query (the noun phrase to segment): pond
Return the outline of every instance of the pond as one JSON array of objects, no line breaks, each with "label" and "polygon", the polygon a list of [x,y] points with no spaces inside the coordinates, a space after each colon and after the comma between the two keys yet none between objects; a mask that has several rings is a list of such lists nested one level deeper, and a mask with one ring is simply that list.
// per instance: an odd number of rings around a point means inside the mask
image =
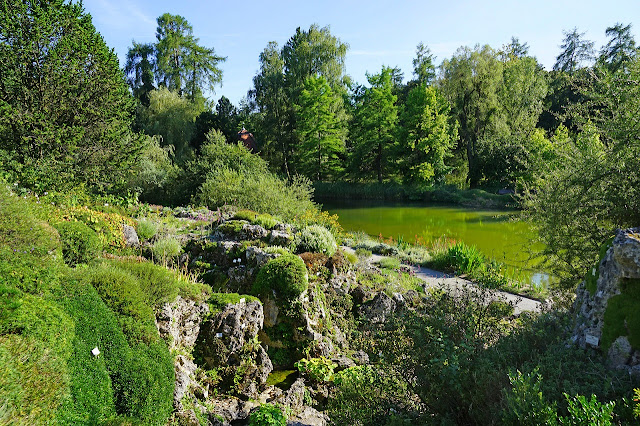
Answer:
[{"label": "pond", "polygon": [[550,277],[538,267],[539,259],[533,258],[532,252],[543,248],[539,243],[535,243],[535,232],[527,222],[518,219],[519,213],[514,211],[500,211],[478,210],[460,207],[407,204],[380,204],[357,202],[339,203],[331,202],[323,204],[323,209],[332,214],[337,214],[344,229],[351,232],[362,231],[374,237],[401,239],[410,243],[418,241],[429,243],[442,237],[474,245],[487,256],[507,266],[508,271],[507,275],[514,279],[537,286],[547,286]]}]

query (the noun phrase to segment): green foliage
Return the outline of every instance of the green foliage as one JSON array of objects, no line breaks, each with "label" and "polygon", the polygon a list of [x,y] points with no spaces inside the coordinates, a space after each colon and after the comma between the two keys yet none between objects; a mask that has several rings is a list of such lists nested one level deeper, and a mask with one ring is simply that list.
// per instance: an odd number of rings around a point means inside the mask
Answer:
[{"label": "green foliage", "polygon": [[58,280],[57,274],[62,262],[59,239],[56,231],[47,224],[36,219],[33,209],[29,202],[22,199],[8,190],[4,183],[0,182],[0,197],[2,201],[0,205],[0,277],[5,288],[19,290],[36,294],[44,292],[55,286]]},{"label": "green foliage", "polygon": [[376,176],[380,184],[393,170],[393,159],[392,154],[394,147],[394,135],[398,112],[396,104],[397,96],[393,94],[391,74],[392,69],[384,66],[379,74],[367,75],[371,88],[365,89],[361,99],[357,101],[354,118],[354,122],[350,130],[354,143],[350,169],[351,174],[359,181],[363,176],[371,175]]},{"label": "green foliage", "polygon": [[[159,132],[159,134],[145,138],[143,147],[136,163],[131,169],[127,180],[129,188],[139,195],[141,201],[150,202],[170,202],[173,195],[172,181],[178,179],[179,171],[178,167],[173,163],[171,158],[176,148],[172,145],[167,145],[161,146],[160,141],[162,137],[160,132],[167,132],[171,131],[154,127],[148,129],[151,133]],[[173,123],[171,122],[165,122],[165,126],[169,126]],[[146,119],[147,115],[143,115],[140,119]],[[145,114],[150,114],[149,110],[145,110]],[[154,98],[159,95],[153,94]]]},{"label": "green foliage", "polygon": [[542,378],[535,369],[532,373],[527,374],[523,374],[519,371],[514,374],[510,373],[509,378],[512,389],[504,391],[506,407],[503,409],[502,420],[505,425],[527,425],[531,426],[542,425],[553,425],[557,424],[557,416],[555,403],[549,403],[544,398],[541,389],[541,382]]},{"label": "green foliage", "polygon": [[312,225],[304,228],[295,234],[295,244],[298,252],[303,252],[322,253],[331,256],[336,252],[337,248],[336,242],[331,232],[324,227],[319,225]]},{"label": "green foliage", "polygon": [[397,154],[402,162],[400,169],[403,170],[404,182],[410,184],[429,185],[443,182],[445,175],[449,170],[445,163],[445,159],[451,155],[450,151],[457,136],[457,127],[451,125],[449,121],[450,108],[445,98],[432,87],[420,85],[410,91],[404,105],[401,109],[399,120],[402,124],[399,133],[400,152]]},{"label": "green foliage", "polygon": [[157,234],[159,226],[158,223],[152,220],[143,218],[137,221],[136,230],[137,234],[141,241],[146,241],[152,238]]},{"label": "green foliage", "polygon": [[400,259],[398,259],[394,257],[386,257],[381,259],[379,263],[382,268],[390,270],[395,270],[399,268],[401,264],[399,260]]},{"label": "green foliage", "polygon": [[284,426],[287,424],[287,420],[281,409],[276,406],[269,404],[264,404],[250,414],[249,426]]},{"label": "green foliage", "polygon": [[312,75],[305,80],[296,109],[296,118],[301,144],[299,156],[300,168],[309,179],[320,181],[327,178],[336,177],[341,171],[340,155],[345,152],[344,137],[346,133],[346,124],[344,118],[340,116],[342,100],[339,95],[333,92],[328,82],[323,76],[317,77]]},{"label": "green foliage", "polygon": [[176,257],[179,256],[182,251],[182,247],[179,241],[175,237],[168,236],[157,239],[154,243],[151,249],[154,257],[160,261],[164,264]]},{"label": "green foliage", "polygon": [[594,425],[601,426],[610,426],[612,423],[612,416],[615,405],[613,401],[602,404],[597,400],[596,395],[592,395],[589,401],[585,396],[579,395],[572,398],[565,393],[564,395],[568,403],[569,416],[560,418],[559,424],[571,426],[590,426]]},{"label": "green foliage", "polygon": [[280,221],[275,217],[269,214],[261,214],[254,212],[250,210],[239,210],[234,214],[233,219],[236,220],[245,220],[253,224],[259,225],[268,230],[273,229]]},{"label": "green foliage", "polygon": [[6,23],[0,29],[0,38],[3,42],[0,52],[0,100],[0,162],[2,169],[8,172],[25,187],[37,190],[68,189],[83,182],[92,190],[103,191],[121,187],[124,177],[133,163],[141,141],[131,133],[132,114],[134,105],[121,71],[116,54],[108,48],[81,4],[57,0],[28,3],[12,0],[0,7],[0,21]]},{"label": "green foliage", "polygon": [[266,253],[273,254],[286,255],[291,254],[291,252],[285,248],[280,246],[268,246],[263,249]]},{"label": "green foliage", "polygon": [[289,301],[295,299],[308,289],[308,275],[306,267],[303,261],[300,257],[293,255],[284,255],[277,258],[269,260],[259,271],[252,288],[252,293],[265,297],[271,297],[274,290],[277,296],[281,297]]},{"label": "green foliage", "polygon": [[[72,384],[72,404],[64,409],[63,418],[89,421],[99,415],[109,412],[114,403],[117,414],[132,417],[146,424],[164,424],[172,409],[174,378],[173,361],[165,344],[159,337],[155,328],[153,311],[146,301],[150,297],[141,290],[142,281],[114,265],[118,263],[113,261],[113,265],[103,264],[86,273],[77,272],[77,277],[71,277],[64,288],[66,310],[74,319],[77,332],[71,364],[73,369]],[[96,358],[89,352],[97,346],[102,354]],[[113,391],[113,402],[107,400]],[[108,379],[103,373],[108,372]],[[103,391],[97,392],[96,387]]]},{"label": "green foliage", "polygon": [[266,163],[260,157],[253,155],[242,145],[227,144],[220,132],[214,132],[209,134],[198,159],[188,165],[189,172],[193,177],[190,184],[202,184],[195,199],[212,210],[229,203],[243,209],[248,209],[261,213],[267,213],[290,220],[310,210],[315,210],[316,206],[310,200],[311,188],[307,180],[295,177],[291,183],[287,183],[268,171]]},{"label": "green foliage", "polygon": [[330,360],[323,357],[307,359],[305,358],[301,359],[294,364],[294,367],[298,369],[298,371],[309,376],[313,381],[320,382],[328,382],[333,380],[334,374],[334,369],[338,366]]},{"label": "green foliage", "polygon": [[599,271],[600,265],[612,243],[614,237],[612,237],[601,245],[599,252],[599,259],[593,268],[587,272],[584,279],[586,288],[587,288],[592,296],[596,294],[597,288],[597,281],[599,277]]},{"label": "green foliage", "polygon": [[90,228],[82,222],[61,222],[55,226],[60,235],[62,246],[62,252],[65,263],[70,266],[74,266],[83,263],[87,263],[99,256],[102,250],[102,244],[96,233]]},{"label": "green foliage", "polygon": [[222,310],[226,306],[230,304],[237,304],[244,299],[246,303],[254,302],[260,300],[255,297],[250,295],[240,295],[237,293],[213,293],[207,301],[210,308],[210,313],[215,313]]},{"label": "green foliage", "polygon": [[637,308],[640,303],[640,280],[636,279],[622,279],[620,283],[621,294],[610,297],[607,302],[607,307],[604,314],[604,323],[602,328],[601,347],[607,352],[612,343],[620,336],[627,336],[630,344],[634,348],[640,347],[640,313]]},{"label": "green foliage", "polygon": [[[150,102],[148,107],[144,107],[139,114],[138,121],[141,128],[148,136],[160,135],[161,147],[169,147],[169,153],[173,153],[177,159],[181,159],[187,154],[189,143],[193,135],[195,118],[202,112],[202,107],[197,105],[176,93],[164,87],[149,93]],[[154,149],[160,157],[155,157],[160,164],[165,163],[160,152]],[[162,166],[169,172],[169,166]]]}]

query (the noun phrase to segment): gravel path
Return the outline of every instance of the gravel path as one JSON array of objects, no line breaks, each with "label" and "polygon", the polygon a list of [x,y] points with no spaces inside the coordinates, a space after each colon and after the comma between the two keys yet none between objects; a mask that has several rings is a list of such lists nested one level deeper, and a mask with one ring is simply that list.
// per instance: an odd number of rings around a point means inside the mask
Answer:
[{"label": "gravel path", "polygon": [[[478,288],[478,285],[464,278],[423,267],[417,266],[410,266],[411,270],[415,273],[416,276],[425,282],[424,288],[442,288],[452,292],[459,291],[465,288]],[[514,314],[519,315],[522,311],[540,312],[542,305],[540,301],[522,296],[512,294],[508,292],[495,290],[496,298],[502,298],[508,302],[513,303],[514,307]],[[368,259],[368,263],[379,263],[385,256],[373,254]],[[349,247],[342,246],[341,249],[355,254],[355,251]]]}]

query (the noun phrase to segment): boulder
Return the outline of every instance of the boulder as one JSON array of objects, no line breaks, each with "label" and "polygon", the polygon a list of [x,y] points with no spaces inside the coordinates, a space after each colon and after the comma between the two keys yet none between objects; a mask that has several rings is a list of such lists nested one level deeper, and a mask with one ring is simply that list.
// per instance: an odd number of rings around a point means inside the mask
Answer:
[{"label": "boulder", "polygon": [[[590,271],[596,281],[594,294],[587,288],[586,280],[578,286],[576,299],[574,306],[576,313],[576,321],[571,340],[582,348],[601,348],[605,314],[610,299],[622,293],[622,284],[628,287],[640,285],[640,228],[618,230],[610,248],[606,252],[599,265]],[[631,372],[640,371],[640,348],[632,348],[626,336],[618,336],[608,349],[608,362],[611,367],[627,369]],[[633,290],[626,290],[633,294],[637,292]],[[640,309],[640,300],[636,308]]]},{"label": "boulder", "polygon": [[330,420],[327,415],[309,406],[305,406],[301,412],[289,418],[287,422],[287,426],[326,426]]},{"label": "boulder", "polygon": [[372,323],[384,323],[390,314],[391,314],[396,310],[397,302],[383,292],[378,292],[377,294],[371,302],[361,307],[360,310],[361,314],[365,316]]},{"label": "boulder", "polygon": [[205,303],[198,303],[178,296],[174,302],[163,304],[156,316],[156,325],[160,334],[164,339],[169,341],[169,350],[173,349],[177,347],[188,348],[193,348],[200,330],[200,324],[203,318],[209,313],[209,306]]},{"label": "boulder", "polygon": [[283,231],[275,230],[275,229],[271,231],[269,238],[269,244],[276,245],[285,247],[289,247],[293,242],[293,237],[290,233]]},{"label": "boulder", "polygon": [[125,224],[124,226],[123,224],[123,234],[125,242],[128,247],[137,246],[140,242],[137,234],[134,227]]},{"label": "boulder", "polygon": [[204,362],[207,368],[225,367],[225,375],[231,377],[238,371],[242,371],[243,379],[238,382],[236,391],[249,397],[255,397],[259,391],[259,387],[265,384],[269,373],[273,370],[273,366],[266,352],[257,340],[258,332],[262,329],[264,321],[264,315],[261,303],[257,301],[248,302],[243,298],[237,304],[228,304],[219,312],[214,315],[202,325],[200,334],[196,343],[196,353]]},{"label": "boulder", "polygon": [[245,240],[258,240],[267,237],[269,232],[262,227],[263,226],[258,225],[244,224],[241,231],[238,235],[240,239]]}]

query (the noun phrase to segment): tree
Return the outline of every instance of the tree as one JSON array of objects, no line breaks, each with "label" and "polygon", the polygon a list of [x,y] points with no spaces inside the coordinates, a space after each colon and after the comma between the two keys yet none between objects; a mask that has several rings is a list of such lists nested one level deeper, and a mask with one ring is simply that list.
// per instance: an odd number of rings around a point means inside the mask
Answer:
[{"label": "tree", "polygon": [[344,135],[346,131],[344,124],[336,113],[340,105],[340,100],[333,92],[326,79],[322,76],[317,78],[312,76],[307,78],[304,88],[299,97],[299,103],[296,109],[299,134],[301,138],[301,144],[300,163],[305,175],[318,181],[330,176],[334,177],[341,171],[339,155],[344,152]]},{"label": "tree", "polygon": [[571,32],[563,31],[565,37],[561,46],[562,51],[561,52],[556,59],[556,62],[553,69],[573,74],[577,70],[578,70],[583,62],[592,60],[594,57],[594,44],[592,41],[584,40],[583,38],[586,33],[579,33],[576,27]]},{"label": "tree", "polygon": [[150,43],[146,44],[140,44],[133,41],[133,47],[128,50],[126,63],[124,69],[129,84],[135,97],[145,106],[149,106],[149,92],[155,89],[154,82],[155,54],[155,49],[154,45]]},{"label": "tree", "polygon": [[219,62],[224,62],[227,58],[216,56],[213,48],[206,48],[199,45],[199,39],[193,36],[193,28],[183,16],[165,13],[157,19],[158,26],[156,32],[157,41],[156,46],[157,58],[156,79],[172,91],[176,91],[182,95],[185,91],[191,100],[195,100],[198,96],[202,96],[203,89],[213,90],[215,85],[222,81],[222,72],[218,67]]},{"label": "tree", "polygon": [[417,45],[416,52],[416,56],[413,60],[414,75],[418,83],[428,85],[434,80],[436,76],[435,67],[433,63],[435,58],[428,47],[421,42]]},{"label": "tree", "polygon": [[610,39],[607,44],[603,47],[599,58],[599,62],[605,64],[612,73],[621,68],[638,56],[638,49],[631,31],[631,23],[624,27],[622,23],[617,23],[612,27],[606,28],[606,34]]},{"label": "tree", "polygon": [[431,185],[443,181],[444,177],[448,170],[443,160],[449,156],[453,143],[457,138],[457,129],[449,124],[449,118],[450,108],[445,98],[433,87],[422,84],[410,90],[406,102],[401,111],[400,121],[404,124],[399,133],[402,149],[400,157],[403,161],[405,182]]},{"label": "tree", "polygon": [[315,23],[306,31],[297,28],[295,33],[279,52],[277,43],[271,41],[260,57],[261,69],[254,79],[254,89],[249,94],[255,101],[263,119],[263,133],[261,137],[265,142],[265,155],[279,167],[282,173],[290,177],[295,174],[299,165],[296,160],[300,158],[300,142],[297,130],[298,126],[296,120],[295,105],[299,105],[299,98],[307,78],[323,76],[334,93],[340,98],[340,102],[335,106],[338,117],[344,115],[344,108],[342,98],[346,93],[345,87],[344,62],[348,46],[331,34],[328,27],[319,28]]},{"label": "tree", "polygon": [[391,154],[394,149],[395,140],[394,136],[398,113],[396,103],[397,97],[393,94],[392,69],[384,66],[379,74],[366,75],[371,87],[364,90],[361,102],[355,110],[354,124],[351,129],[351,136],[354,144],[351,162],[351,170],[354,175],[360,177],[369,174],[374,174],[380,183],[392,170],[393,158]]},{"label": "tree", "polygon": [[528,56],[529,48],[528,43],[522,44],[517,37],[511,37],[511,40],[509,44],[503,46],[501,50],[498,53],[500,57],[503,62],[519,58],[523,58]]},{"label": "tree", "polygon": [[142,110],[140,120],[142,129],[148,136],[161,135],[161,147],[173,146],[174,157],[180,161],[188,156],[190,140],[192,140],[196,119],[203,110],[192,102],[163,87],[150,93],[150,105]]},{"label": "tree", "polygon": [[39,190],[64,189],[81,182],[98,191],[110,190],[121,184],[140,147],[140,141],[132,135],[130,129],[134,104],[116,56],[106,45],[80,4],[68,3],[63,0],[39,0],[27,2],[12,0],[0,4],[0,121],[0,165],[24,186]]},{"label": "tree", "polygon": [[640,224],[640,171],[637,160],[640,156],[640,129],[637,118],[640,114],[640,59],[636,58],[628,64],[628,72],[622,75],[610,73],[606,70],[595,69],[590,82],[578,88],[583,102],[572,105],[570,112],[580,131],[575,137],[571,137],[565,128],[561,143],[557,143],[557,158],[538,172],[540,179],[530,186],[525,198],[525,206],[537,227],[546,246],[545,254],[552,264],[553,271],[569,286],[574,286],[598,260],[600,247],[617,229]]},{"label": "tree", "polygon": [[468,47],[460,47],[450,60],[444,60],[441,67],[439,83],[452,108],[452,114],[459,124],[459,136],[465,150],[469,170],[468,181],[472,187],[477,186],[482,176],[482,166],[478,152],[479,141],[495,138],[499,128],[505,128],[498,123],[500,119],[498,97],[498,89],[502,81],[502,65],[493,49],[487,45],[481,47],[477,44],[473,50]]}]

